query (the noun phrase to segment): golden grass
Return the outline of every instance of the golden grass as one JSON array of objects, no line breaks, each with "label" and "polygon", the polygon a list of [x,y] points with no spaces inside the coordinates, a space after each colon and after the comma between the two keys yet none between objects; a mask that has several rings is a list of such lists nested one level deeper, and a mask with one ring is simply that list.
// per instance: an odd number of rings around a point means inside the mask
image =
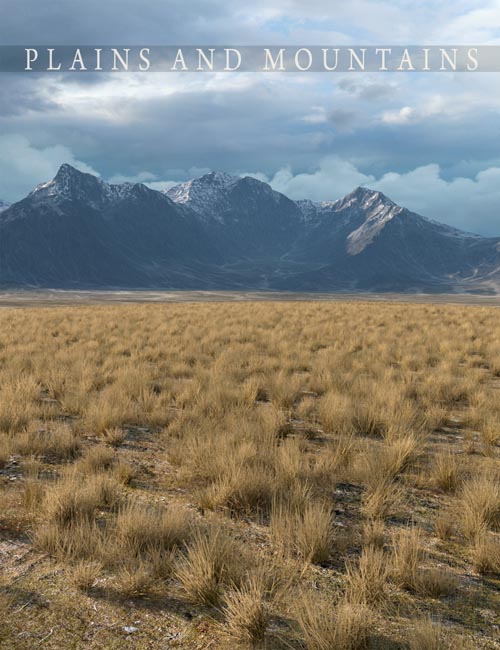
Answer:
[{"label": "golden grass", "polygon": [[101,529],[96,523],[79,517],[76,521],[72,522],[68,525],[63,525],[56,521],[52,520],[44,523],[35,530],[33,537],[33,542],[36,549],[43,551],[63,561],[73,561],[96,558],[101,559],[107,550],[104,537]]},{"label": "golden grass", "polygon": [[[253,646],[354,650],[366,647],[371,636],[375,647],[394,647],[405,637],[413,648],[461,647],[457,637],[477,633],[484,648],[495,647],[479,613],[500,606],[493,584],[500,570],[499,386],[500,326],[496,309],[452,306],[347,303],[264,303],[135,305],[0,310],[0,544],[6,543],[7,593],[39,592],[64,619],[70,607],[54,601],[54,594],[69,595],[75,611],[105,612],[94,641],[75,618],[63,628],[55,623],[53,647],[122,647],[121,624],[113,602],[117,595],[149,610],[136,616],[150,632],[137,643],[154,645],[157,631],[174,610],[193,614],[178,624],[184,648]],[[32,607],[25,606],[3,632],[13,650],[45,637]],[[33,570],[11,550],[21,544],[35,548]],[[267,580],[279,582],[279,597],[270,597]],[[428,624],[429,610],[444,622],[442,627]],[[471,583],[478,608],[469,608]],[[23,637],[26,624],[34,634]]]},{"label": "golden grass", "polygon": [[388,574],[387,561],[386,556],[383,550],[368,546],[363,549],[358,561],[348,563],[346,569],[346,592],[349,602],[373,606],[382,603],[385,599],[387,594],[386,589],[386,583]]},{"label": "golden grass", "polygon": [[473,565],[477,572],[481,574],[500,574],[500,538],[485,531],[481,531],[476,537],[471,547]]},{"label": "golden grass", "polygon": [[57,483],[48,487],[43,504],[46,520],[55,522],[61,525],[68,525],[81,519],[91,520],[98,508],[112,507],[117,505],[119,498],[119,491],[116,482],[106,474],[96,474],[83,480],[77,473],[70,473]]},{"label": "golden grass", "polygon": [[5,434],[0,433],[0,469],[2,469],[7,463],[10,458],[12,449],[12,443],[10,437]]},{"label": "golden grass", "polygon": [[363,526],[363,544],[368,547],[383,548],[385,543],[386,533],[384,521],[377,519],[367,520]]},{"label": "golden grass", "polygon": [[134,562],[123,564],[117,571],[115,579],[115,584],[118,591],[124,598],[138,598],[147,595],[153,585],[153,577],[147,564],[140,560]]},{"label": "golden grass", "polygon": [[489,529],[496,529],[500,524],[500,480],[496,474],[484,473],[473,477],[465,483],[459,496],[458,513],[462,530],[466,538],[471,539]]},{"label": "golden grass", "polygon": [[50,429],[41,429],[32,423],[12,438],[11,449],[20,455],[29,456],[43,457],[54,462],[61,462],[71,460],[77,457],[80,450],[81,444],[79,437],[74,433],[69,425],[65,423],[56,422],[51,424]]},{"label": "golden grass", "polygon": [[335,605],[330,602],[323,600],[313,593],[304,593],[296,605],[298,620],[304,635],[307,650],[330,650],[334,648],[340,650],[362,650],[367,649],[372,625],[372,617],[371,612],[366,606],[342,601]]},{"label": "golden grass", "polygon": [[118,447],[119,445],[123,443],[126,437],[126,431],[118,427],[114,427],[106,429],[102,434],[102,439],[107,443],[114,447]]},{"label": "golden grass", "polygon": [[197,529],[187,549],[186,556],[180,561],[177,571],[177,575],[183,588],[188,596],[193,602],[208,605],[217,605],[220,601],[224,587],[240,585],[246,568],[244,560],[245,556],[243,547],[239,544],[221,528],[210,527],[205,530]]},{"label": "golden grass", "polygon": [[270,617],[269,608],[265,602],[266,584],[260,573],[247,579],[240,587],[236,587],[228,591],[224,598],[224,614],[227,630],[231,637],[241,643],[254,647],[258,645],[264,640]]},{"label": "golden grass", "polygon": [[416,624],[414,629],[411,634],[409,641],[409,646],[410,650],[443,650],[448,646],[445,642],[445,635],[441,625],[433,622],[428,619],[424,619]]},{"label": "golden grass", "polygon": [[436,568],[421,569],[417,576],[416,585],[416,591],[420,594],[432,598],[442,598],[450,596],[456,592],[458,585],[457,581],[454,576],[449,570],[435,567]]},{"label": "golden grass", "polygon": [[103,568],[102,564],[98,562],[78,561],[69,571],[69,579],[72,585],[79,590],[85,592],[89,592],[96,582]]},{"label": "golden grass", "polygon": [[460,485],[461,476],[463,472],[457,459],[456,455],[448,450],[435,455],[431,470],[431,483],[444,492],[454,493]]},{"label": "golden grass", "polygon": [[176,506],[168,508],[158,507],[153,507],[132,501],[121,507],[117,514],[115,525],[115,534],[117,538],[125,548],[129,549],[129,553],[140,556],[153,550],[168,551],[185,545],[191,536],[191,520],[185,511]]},{"label": "golden grass", "polygon": [[279,501],[274,505],[271,517],[270,528],[271,537],[278,546],[287,552],[294,553],[306,561],[314,563],[322,563],[328,560],[333,549],[334,541],[334,533],[331,508],[328,504],[320,501],[309,501],[302,509],[294,503]]},{"label": "golden grass", "polygon": [[401,529],[395,536],[393,542],[391,564],[391,574],[397,585],[402,588],[411,590],[416,589],[420,574],[419,567],[423,554],[423,534],[421,530],[414,526],[409,528]]}]

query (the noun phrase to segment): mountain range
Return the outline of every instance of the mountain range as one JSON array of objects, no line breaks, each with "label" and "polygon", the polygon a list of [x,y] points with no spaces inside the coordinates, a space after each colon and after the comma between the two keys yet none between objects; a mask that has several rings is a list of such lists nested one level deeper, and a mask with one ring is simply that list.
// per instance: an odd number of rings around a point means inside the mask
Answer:
[{"label": "mountain range", "polygon": [[51,181],[38,185],[26,198],[9,206],[0,202],[0,287],[80,288],[217,289],[248,290],[462,292],[493,293],[500,291],[500,238],[483,237],[440,224],[400,207],[381,193],[360,186],[340,200],[328,202],[294,201],[255,178],[234,176],[216,171],[161,192],[139,183],[108,184],[65,163]]}]

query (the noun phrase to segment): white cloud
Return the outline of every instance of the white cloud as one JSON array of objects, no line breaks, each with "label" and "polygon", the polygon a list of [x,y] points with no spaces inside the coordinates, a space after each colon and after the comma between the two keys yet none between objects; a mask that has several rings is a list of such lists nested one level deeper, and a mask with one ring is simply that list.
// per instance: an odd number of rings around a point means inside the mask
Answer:
[{"label": "white cloud", "polygon": [[480,172],[474,178],[456,177],[450,180],[443,178],[442,171],[437,163],[418,167],[406,173],[389,172],[378,178],[362,173],[355,165],[336,156],[330,156],[323,159],[314,171],[294,175],[289,167],[281,169],[271,178],[267,178],[261,173],[254,173],[252,176],[268,181],[273,188],[294,199],[311,199],[317,201],[336,200],[360,185],[364,185],[383,192],[397,203],[424,216],[473,232],[494,236],[500,236],[500,167],[491,167]]},{"label": "white cloud", "polygon": [[302,118],[303,121],[308,124],[323,124],[328,122],[328,116],[324,107],[322,106],[312,106],[311,111]]},{"label": "white cloud", "polygon": [[60,145],[56,145],[44,148],[34,148],[26,137],[18,134],[0,135],[0,198],[9,201],[14,201],[25,195],[41,182],[53,178],[61,164],[68,163],[84,172],[100,175],[86,163],[76,159],[68,147]]},{"label": "white cloud", "polygon": [[405,124],[410,122],[416,115],[416,110],[410,106],[406,106],[398,110],[392,111],[387,111],[383,113],[381,117],[381,121],[387,124]]},{"label": "white cloud", "polygon": [[442,37],[444,42],[453,42],[457,43],[464,42],[486,44],[498,44],[499,40],[499,33],[498,26],[500,23],[500,3],[496,0],[491,0],[488,2],[481,2],[480,8],[475,7],[471,7],[470,11],[457,15],[447,24],[443,26]]},{"label": "white cloud", "polygon": [[280,170],[270,179],[266,179],[264,174],[257,172],[250,175],[261,180],[267,180],[274,189],[296,200],[306,198],[317,201],[336,199],[351,191],[356,186],[373,182],[375,178],[359,171],[354,165],[335,156],[328,156],[321,160],[319,167],[310,173],[302,173],[294,175],[291,168],[287,167]]},{"label": "white cloud", "polygon": [[416,98],[418,106],[405,106],[399,109],[383,111],[380,117],[381,122],[392,125],[403,125],[426,121],[434,117],[439,118],[456,119],[473,111],[494,109],[498,110],[499,97],[481,97],[470,93],[456,92],[450,92],[447,97],[441,94],[432,93]]},{"label": "white cloud", "polygon": [[439,164],[430,164],[402,174],[388,173],[372,185],[399,203],[420,214],[466,230],[482,234],[500,236],[500,167],[492,167],[479,172],[474,178],[458,177],[448,180],[443,178]]},{"label": "white cloud", "polygon": [[[135,175],[131,176],[117,174],[107,179],[107,182],[112,184],[127,183],[141,183],[157,191],[165,191],[176,185],[182,181],[168,180],[162,180],[156,175],[147,171],[142,171]],[[181,170],[174,170],[174,173],[180,173],[185,177],[189,177],[189,174],[186,176],[186,172]],[[193,176],[197,176],[196,172]]]}]

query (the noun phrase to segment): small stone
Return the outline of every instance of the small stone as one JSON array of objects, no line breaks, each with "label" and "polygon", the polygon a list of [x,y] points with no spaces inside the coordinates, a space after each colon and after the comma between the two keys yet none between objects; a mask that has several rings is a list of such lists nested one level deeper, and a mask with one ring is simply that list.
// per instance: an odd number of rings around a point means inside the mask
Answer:
[{"label": "small stone", "polygon": [[121,629],[127,634],[132,634],[138,631],[138,628],[133,626],[125,626]]}]

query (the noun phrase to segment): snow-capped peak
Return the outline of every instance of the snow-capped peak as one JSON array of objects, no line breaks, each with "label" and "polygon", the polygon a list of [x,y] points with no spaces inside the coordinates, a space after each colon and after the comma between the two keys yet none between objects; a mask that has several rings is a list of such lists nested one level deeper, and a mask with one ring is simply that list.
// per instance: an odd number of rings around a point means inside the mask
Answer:
[{"label": "snow-capped peak", "polygon": [[380,192],[369,189],[360,186],[340,199],[334,200],[316,202],[309,200],[298,200],[296,203],[303,215],[305,222],[313,222],[322,215],[345,210],[351,208],[358,208],[364,211],[379,211],[383,205],[388,206],[396,206],[391,200]]},{"label": "snow-capped peak", "polygon": [[[221,224],[225,223],[226,213],[234,211],[235,203],[247,206],[253,204],[258,197],[264,196],[278,205],[286,197],[273,189],[269,184],[251,176],[236,176],[220,171],[215,171],[198,178],[182,183],[163,192],[177,204],[185,204],[199,216],[203,221],[216,221]],[[237,198],[233,193],[233,189],[237,187],[239,191]]]},{"label": "snow-capped peak", "polygon": [[364,250],[382,230],[386,224],[397,216],[404,212],[404,208],[400,207],[383,194],[366,188],[359,187],[341,200],[342,204],[341,208],[358,207],[362,209],[366,216],[362,225],[349,234],[347,241],[347,249],[349,254],[354,255],[358,254]]},{"label": "snow-capped peak", "polygon": [[116,202],[130,195],[133,190],[139,187],[146,187],[135,183],[109,184],[97,177],[80,171],[68,164],[62,164],[55,177],[49,181],[38,185],[29,196],[41,202],[48,199],[58,201],[71,200],[76,201],[80,200],[97,209],[105,205]]},{"label": "snow-capped peak", "polygon": [[322,206],[331,206],[335,205],[336,208],[341,209],[354,206],[364,209],[371,209],[374,205],[382,204],[394,206],[394,202],[382,193],[378,191],[360,186],[348,194],[334,202],[321,202]]},{"label": "snow-capped peak", "polygon": [[62,164],[54,178],[46,182],[40,183],[29,195],[35,198],[41,200],[48,198],[71,199],[76,198],[79,194],[88,193],[89,189],[94,188],[100,188],[104,183],[95,176],[81,172],[75,168],[68,164]]},{"label": "snow-capped peak", "polygon": [[225,172],[219,171],[213,171],[202,176],[177,185],[164,192],[177,203],[185,203],[199,195],[205,194],[208,192],[218,192],[226,189],[240,180],[240,177],[231,175]]},{"label": "snow-capped peak", "polygon": [[221,171],[213,171],[198,178],[190,180],[175,186],[169,189],[164,192],[170,199],[179,204],[188,204],[190,208],[200,215],[205,215],[208,207],[212,205],[222,198],[227,190],[241,180],[241,178]]},{"label": "snow-capped peak", "polygon": [[322,208],[323,204],[318,202],[313,201],[308,199],[303,199],[301,200],[296,200],[295,203],[301,212],[303,217],[304,222],[307,223],[315,221],[320,213],[322,212]]}]

